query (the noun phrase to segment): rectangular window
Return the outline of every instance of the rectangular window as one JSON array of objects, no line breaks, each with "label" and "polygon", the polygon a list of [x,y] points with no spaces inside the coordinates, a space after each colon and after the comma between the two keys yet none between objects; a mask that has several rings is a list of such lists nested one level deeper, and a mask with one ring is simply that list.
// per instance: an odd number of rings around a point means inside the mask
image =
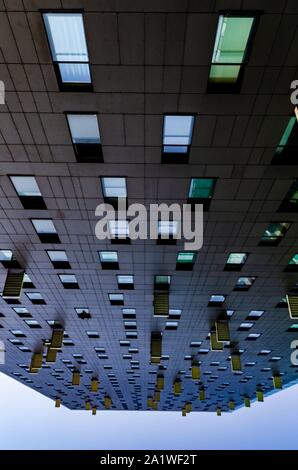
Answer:
[{"label": "rectangular window", "polygon": [[286,165],[297,164],[298,139],[298,125],[296,117],[292,116],[289,121],[279,143],[278,147],[276,149],[275,154],[272,160],[272,164],[281,164]]},{"label": "rectangular window", "polygon": [[86,331],[88,337],[92,339],[98,339],[100,337],[98,332],[96,331]]},{"label": "rectangular window", "polygon": [[179,252],[177,255],[176,266],[176,270],[185,271],[190,271],[192,270],[195,263],[196,257],[196,253],[194,252]]},{"label": "rectangular window", "polygon": [[230,13],[219,16],[211,67],[209,75],[208,92],[216,92],[220,93],[237,92],[240,90],[241,80],[244,64],[248,57],[248,48],[251,41],[253,28],[255,23],[255,16],[242,16]]},{"label": "rectangular window", "polygon": [[19,269],[22,267],[21,266],[13,254],[14,253],[10,250],[0,250],[0,261],[4,268],[9,269]]},{"label": "rectangular window", "polygon": [[176,244],[176,242],[178,234],[179,226],[179,222],[177,221],[165,221],[161,220],[159,221],[158,222],[158,237],[157,244],[162,245],[172,245]]},{"label": "rectangular window", "polygon": [[59,274],[58,276],[63,285],[64,288],[67,289],[79,289],[79,286],[76,279],[75,275],[65,274]]},{"label": "rectangular window", "polygon": [[259,243],[259,246],[277,246],[283,238],[287,232],[291,225],[291,223],[287,222],[271,222],[267,228],[264,232]]},{"label": "rectangular window", "polygon": [[278,210],[280,212],[298,212],[298,179],[295,179],[280,206]]},{"label": "rectangular window", "polygon": [[110,269],[115,270],[119,269],[118,256],[117,252],[115,251],[100,251],[98,252],[101,264],[102,269]]},{"label": "rectangular window", "polygon": [[117,277],[118,287],[121,289],[134,289],[134,279],[133,275],[118,275]]},{"label": "rectangular window", "polygon": [[136,321],[124,321],[124,328],[127,330],[136,330],[137,326],[137,325]]},{"label": "rectangular window", "polygon": [[92,86],[89,60],[82,13],[49,12],[43,14],[44,22],[59,87],[61,91],[88,91],[92,90]]},{"label": "rectangular window", "polygon": [[262,310],[263,311],[256,310],[252,310],[247,317],[247,320],[257,320],[263,315],[264,311]]},{"label": "rectangular window", "polygon": [[254,323],[244,322],[242,323],[241,323],[238,329],[238,331],[247,331],[251,329],[254,325]]},{"label": "rectangular window", "polygon": [[111,239],[111,243],[117,243],[128,244],[130,243],[129,232],[129,224],[127,220],[109,220],[108,222],[108,226],[109,232]]},{"label": "rectangular window", "polygon": [[169,309],[169,314],[168,318],[171,320],[180,320],[182,311],[181,309]]},{"label": "rectangular window", "polygon": [[252,333],[248,335],[246,339],[246,340],[253,341],[258,339],[261,335],[261,333]]},{"label": "rectangular window", "polygon": [[11,333],[16,337],[26,337],[26,335],[20,330],[10,330]]},{"label": "rectangular window", "polygon": [[187,203],[193,206],[196,204],[203,204],[204,208],[204,211],[208,211],[214,191],[216,179],[212,178],[192,178],[190,184]]},{"label": "rectangular window", "polygon": [[120,293],[112,293],[108,294],[111,305],[124,305],[124,295]]},{"label": "rectangular window", "polygon": [[103,162],[103,157],[98,122],[97,114],[67,114],[67,118],[70,131],[74,148],[77,161],[85,163],[99,162]]},{"label": "rectangular window", "polygon": [[60,243],[60,240],[54,225],[53,221],[50,219],[31,219],[31,221],[36,232],[39,238],[42,243]]},{"label": "rectangular window", "polygon": [[168,330],[177,330],[178,326],[178,322],[172,321],[167,321],[166,324],[165,329]]},{"label": "rectangular window", "polygon": [[295,254],[289,261],[287,266],[285,270],[285,271],[292,272],[297,272],[298,270],[298,254]]},{"label": "rectangular window", "polygon": [[11,176],[9,177],[14,188],[17,193],[22,204],[25,209],[47,209],[46,205],[44,201],[36,180],[34,176]]},{"label": "rectangular window", "polygon": [[227,271],[240,271],[245,262],[246,262],[248,255],[247,253],[230,253],[230,254],[227,260],[224,270]]},{"label": "rectangular window", "polygon": [[136,318],[136,310],[133,308],[124,308],[123,307],[122,312],[123,319],[132,319]]},{"label": "rectangular window", "polygon": [[32,304],[41,305],[47,304],[46,303],[42,296],[39,292],[27,292],[26,294],[29,299],[30,301],[31,299]]},{"label": "rectangular window", "polygon": [[28,275],[28,274],[25,273],[24,275],[23,282],[23,288],[35,288],[34,284]]},{"label": "rectangular window", "polygon": [[41,328],[41,325],[35,320],[25,320],[25,323],[31,328]]},{"label": "rectangular window", "polygon": [[87,319],[91,319],[91,315],[88,308],[75,308],[75,310],[79,318],[83,320]]},{"label": "rectangular window", "polygon": [[28,308],[20,307],[14,307],[13,309],[17,314],[20,318],[28,318],[32,316],[30,312],[26,309]]},{"label": "rectangular window", "polygon": [[190,147],[191,143],[194,124],[194,115],[164,115],[163,142],[162,163],[188,163]]},{"label": "rectangular window", "polygon": [[211,295],[210,299],[209,300],[208,306],[219,306],[223,304],[225,300],[225,296],[223,295]]},{"label": "rectangular window", "polygon": [[154,278],[154,289],[157,290],[169,290],[171,280],[171,276],[163,275],[155,275]]},{"label": "rectangular window", "polygon": [[69,262],[65,251],[61,250],[48,250],[46,251],[55,269],[71,269],[71,266]]},{"label": "rectangular window", "polygon": [[105,203],[112,205],[117,211],[118,207],[118,199],[125,199],[125,205],[127,205],[127,194],[126,177],[102,177],[101,179],[102,191]]},{"label": "rectangular window", "polygon": [[234,291],[248,291],[257,278],[255,277],[239,277],[236,284],[234,288]]}]

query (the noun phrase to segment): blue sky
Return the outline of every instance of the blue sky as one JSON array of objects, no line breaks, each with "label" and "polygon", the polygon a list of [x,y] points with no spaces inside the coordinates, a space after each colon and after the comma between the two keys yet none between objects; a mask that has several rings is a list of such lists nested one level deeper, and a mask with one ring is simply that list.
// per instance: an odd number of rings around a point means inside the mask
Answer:
[{"label": "blue sky", "polygon": [[55,410],[53,401],[0,373],[0,402],[1,432],[0,449],[205,449],[298,449],[297,432],[298,408],[297,404],[298,384],[292,387],[266,398],[264,403],[253,403],[250,409],[244,409],[218,417],[213,413],[192,413],[185,418],[175,412],[139,412],[103,411],[94,416],[88,411],[69,411],[63,407]]}]

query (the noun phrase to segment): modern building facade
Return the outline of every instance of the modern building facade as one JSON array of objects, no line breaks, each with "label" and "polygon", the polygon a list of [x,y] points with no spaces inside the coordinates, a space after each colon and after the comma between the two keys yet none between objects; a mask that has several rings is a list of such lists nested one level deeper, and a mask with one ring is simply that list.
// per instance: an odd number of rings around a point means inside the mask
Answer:
[{"label": "modern building facade", "polygon": [[[70,409],[170,410],[197,411],[226,412],[262,399],[273,392],[298,381],[298,366],[292,356],[298,336],[298,222],[297,122],[290,98],[292,82],[298,78],[298,6],[295,0],[108,1],[0,0],[0,77],[5,89],[5,99],[0,108],[0,337],[5,349],[5,361],[0,370]],[[204,212],[203,246],[199,251],[184,249],[184,239],[176,239],[180,221],[159,217],[156,223],[158,239],[130,239],[129,219],[108,223],[112,239],[99,240],[94,232],[99,219],[95,208],[105,201],[117,210],[118,196],[128,206],[137,202],[149,208],[150,204],[202,204]]]}]

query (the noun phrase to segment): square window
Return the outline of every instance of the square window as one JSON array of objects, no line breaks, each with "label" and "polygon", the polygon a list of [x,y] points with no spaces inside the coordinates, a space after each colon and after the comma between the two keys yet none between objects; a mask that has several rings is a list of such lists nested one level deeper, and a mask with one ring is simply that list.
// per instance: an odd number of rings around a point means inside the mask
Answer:
[{"label": "square window", "polygon": [[42,305],[46,304],[46,303],[42,296],[39,292],[27,292],[26,294],[29,299],[34,304],[38,305]]},{"label": "square window", "polygon": [[25,209],[47,209],[38,185],[34,176],[10,176],[10,179],[15,189],[24,208]]},{"label": "square window", "polygon": [[88,91],[92,90],[91,78],[88,53],[83,21],[83,17],[82,13],[58,12],[49,12],[43,14],[43,18],[51,52],[58,83],[61,91]]},{"label": "square window", "polygon": [[154,286],[155,290],[169,290],[171,280],[171,276],[163,275],[155,275],[154,280]]},{"label": "square window", "polygon": [[111,240],[111,243],[130,243],[129,234],[129,224],[127,220],[111,220],[109,221],[108,222],[108,227]]},{"label": "square window", "polygon": [[47,250],[47,253],[55,269],[71,269],[70,263],[69,262],[65,251],[61,250]]},{"label": "square window", "polygon": [[159,222],[158,220],[158,235],[157,244],[160,245],[175,245],[180,232],[180,223],[177,221],[164,220],[160,220]]},{"label": "square window", "polygon": [[191,143],[194,124],[194,115],[164,115],[163,142],[162,163],[188,163],[190,147]]},{"label": "square window", "polygon": [[291,225],[291,223],[287,222],[273,222],[269,224],[269,225],[262,235],[259,245],[262,246],[277,246],[283,238],[287,232]]},{"label": "square window", "polygon": [[44,243],[60,243],[60,240],[52,220],[50,219],[31,219],[31,221],[41,242]]},{"label": "square window", "polygon": [[215,178],[191,178],[190,186],[188,194],[188,198],[187,202],[194,208],[196,204],[203,204],[204,208],[204,212],[209,210],[210,203],[213,196],[215,185]]},{"label": "square window", "polygon": [[124,305],[124,295],[120,293],[112,293],[108,294],[111,305]]},{"label": "square window", "polygon": [[298,272],[298,254],[295,254],[289,261],[287,267],[286,266],[285,271],[290,272]]},{"label": "square window", "polygon": [[193,269],[194,264],[196,260],[196,253],[194,252],[180,252],[177,254],[176,269],[176,270],[189,271]]},{"label": "square window", "polygon": [[225,266],[225,271],[240,271],[245,262],[246,262],[248,255],[247,253],[230,253]]},{"label": "square window", "polygon": [[237,282],[234,288],[234,291],[248,291],[257,278],[255,277],[242,277],[238,278]]},{"label": "square window", "polygon": [[115,269],[113,270],[119,269],[118,256],[117,252],[115,251],[100,251],[98,252],[101,264],[102,269]]},{"label": "square window", "polygon": [[62,283],[64,288],[67,289],[79,289],[79,286],[76,279],[75,275],[67,274],[59,274],[58,276]]},{"label": "square window", "polygon": [[118,275],[117,277],[118,287],[121,289],[134,289],[134,279],[133,275]]},{"label": "square window", "polygon": [[70,131],[74,148],[77,161],[85,163],[99,162],[103,162],[103,157],[97,115],[95,114],[67,114],[67,118]]},{"label": "square window", "polygon": [[22,267],[21,266],[16,259],[11,250],[0,250],[0,261],[4,268],[9,269],[15,269],[13,268],[19,269]]},{"label": "square window", "polygon": [[240,90],[242,71],[243,73],[243,65],[247,57],[248,46],[252,36],[252,33],[255,22],[255,16],[245,16],[235,15],[231,13],[219,16],[217,29],[209,77],[208,92],[218,92],[222,93],[233,92],[237,92]]},{"label": "square window", "polygon": [[[102,177],[101,180],[102,190],[105,202],[111,205],[116,209],[118,209],[118,199],[126,200],[127,196],[126,177]],[[125,201],[125,205],[128,203]]]}]

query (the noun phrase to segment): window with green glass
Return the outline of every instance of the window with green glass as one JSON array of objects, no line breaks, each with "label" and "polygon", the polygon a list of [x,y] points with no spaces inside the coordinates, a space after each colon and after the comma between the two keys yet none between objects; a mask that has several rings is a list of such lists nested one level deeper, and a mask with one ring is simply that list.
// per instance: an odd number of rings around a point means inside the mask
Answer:
[{"label": "window with green glass", "polygon": [[193,178],[191,181],[190,186],[189,193],[188,197],[191,199],[208,199],[212,197],[214,188],[215,180],[212,178]]},{"label": "window with green glass", "polygon": [[260,244],[278,244],[282,238],[283,238],[290,227],[292,223],[286,222],[274,222],[269,224],[269,225],[262,235]]},{"label": "window with green glass", "polygon": [[247,253],[230,253],[229,258],[228,256],[227,264],[244,264],[247,258]]},{"label": "window with green glass", "polygon": [[220,15],[218,23],[216,36],[209,78],[209,82],[226,84],[233,84],[237,82],[241,67],[245,60],[247,49],[255,19],[255,16],[232,16],[228,14],[226,15]]},{"label": "window with green glass", "polygon": [[280,141],[278,146],[276,150],[276,153],[281,153],[284,149],[284,148],[287,144],[292,133],[294,127],[296,123],[296,119],[295,117],[291,117],[285,130]]},{"label": "window with green glass", "polygon": [[197,253],[191,252],[179,252],[177,256],[177,263],[191,263],[193,264],[195,262],[196,254]]},{"label": "window with green glass", "polygon": [[289,265],[293,265],[298,266],[298,254],[296,254],[290,259],[289,264]]},{"label": "window with green glass", "polygon": [[163,275],[156,275],[154,279],[154,283],[157,284],[170,284],[171,276]]}]

